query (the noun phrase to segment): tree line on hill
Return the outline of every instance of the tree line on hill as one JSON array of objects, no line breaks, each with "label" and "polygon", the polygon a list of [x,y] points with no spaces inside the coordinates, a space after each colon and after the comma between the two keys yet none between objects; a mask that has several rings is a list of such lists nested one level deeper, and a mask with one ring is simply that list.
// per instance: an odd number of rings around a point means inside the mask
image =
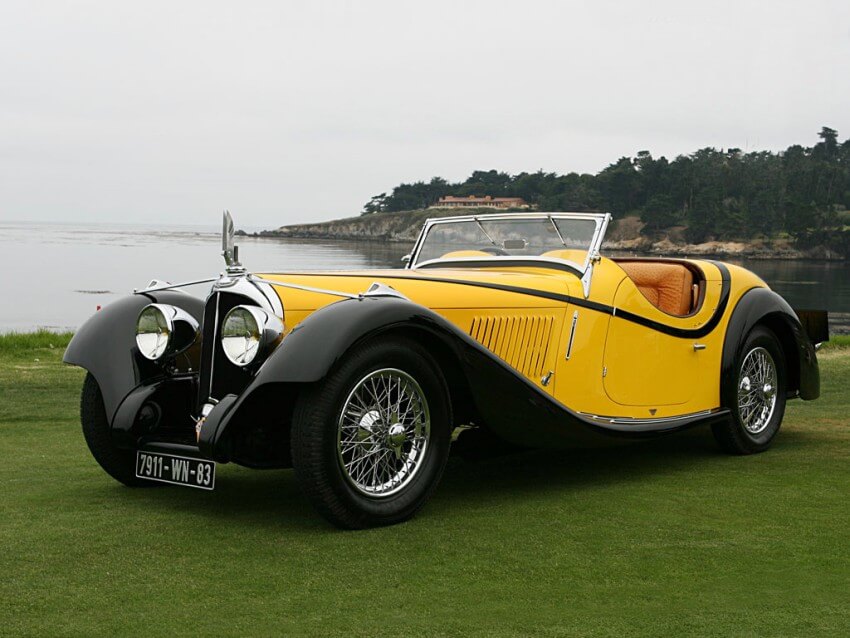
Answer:
[{"label": "tree line on hill", "polygon": [[364,207],[363,215],[427,208],[446,195],[520,197],[542,211],[608,211],[616,218],[637,214],[645,224],[644,233],[651,234],[673,226],[684,226],[688,241],[700,242],[712,239],[743,239],[789,235],[802,246],[829,245],[847,254],[850,243],[850,213],[850,138],[839,143],[837,130],[823,126],[815,146],[792,145],[782,152],[759,151],[745,153],[737,148],[722,150],[708,147],[670,161],[664,157],[654,158],[649,151],[639,151],[635,157],[622,157],[595,175],[572,173],[562,175],[542,171],[512,175],[494,170],[476,171],[463,182],[451,183],[441,177],[397,186],[389,193],[376,194]]}]

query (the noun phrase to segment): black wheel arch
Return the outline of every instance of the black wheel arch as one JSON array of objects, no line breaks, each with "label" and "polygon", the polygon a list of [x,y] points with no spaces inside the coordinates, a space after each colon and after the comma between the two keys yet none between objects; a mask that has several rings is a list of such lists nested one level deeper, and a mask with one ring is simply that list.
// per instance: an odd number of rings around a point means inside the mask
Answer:
[{"label": "black wheel arch", "polygon": [[747,336],[756,325],[764,325],[776,335],[786,360],[787,388],[789,397],[798,396],[805,400],[817,399],[820,393],[820,375],[814,347],[795,312],[781,296],[767,288],[754,288],[743,294],[732,312],[726,331],[723,348],[721,368],[721,396],[729,396],[730,384],[734,386],[736,375],[735,367]]},{"label": "black wheel arch", "polygon": [[[139,314],[144,307],[152,303],[170,304],[179,307],[192,315],[200,324],[203,316],[204,301],[181,291],[168,290],[126,296],[108,304],[85,322],[74,334],[63,356],[63,362],[83,368],[93,376],[100,387],[107,418],[111,423],[122,401],[134,388],[164,375],[162,366],[143,357],[139,352],[135,342],[135,330]],[[200,344],[198,343],[180,356],[182,364],[197,371],[200,364]]]},{"label": "black wheel arch", "polygon": [[[450,397],[450,409],[455,423],[473,421],[477,413],[462,359],[464,338],[471,340],[435,312],[405,299],[383,297],[345,300],[331,304],[312,313],[288,335],[260,368],[256,376],[240,396],[230,395],[221,401],[225,405],[213,411],[202,429],[199,445],[204,453],[220,461],[233,460],[246,465],[257,465],[256,458],[248,458],[238,442],[262,424],[274,422],[284,438],[291,427],[292,410],[298,395],[305,387],[320,383],[341,363],[346,354],[366,341],[398,337],[411,339],[423,345],[436,362],[445,381]],[[278,466],[289,464],[288,449],[286,455],[280,455],[274,464]]]}]

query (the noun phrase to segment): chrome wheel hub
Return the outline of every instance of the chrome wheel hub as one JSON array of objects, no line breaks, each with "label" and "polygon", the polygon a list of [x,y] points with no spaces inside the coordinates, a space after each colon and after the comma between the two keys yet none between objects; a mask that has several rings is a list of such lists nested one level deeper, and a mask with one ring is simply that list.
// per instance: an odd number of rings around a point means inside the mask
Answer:
[{"label": "chrome wheel hub", "polygon": [[396,493],[408,485],[423,464],[430,439],[430,417],[427,401],[421,388],[411,376],[400,370],[388,368],[371,372],[355,384],[342,409],[338,424],[338,457],[343,474],[348,482],[361,493],[373,497],[385,497]]},{"label": "chrome wheel hub", "polygon": [[399,455],[406,440],[406,435],[404,426],[399,423],[395,423],[388,428],[386,439],[387,445],[390,447]]},{"label": "chrome wheel hub", "polygon": [[751,434],[758,434],[766,428],[772,418],[776,404],[777,371],[775,363],[769,351],[762,347],[758,347],[748,352],[743,362],[739,373],[738,394],[738,411],[743,427]]}]

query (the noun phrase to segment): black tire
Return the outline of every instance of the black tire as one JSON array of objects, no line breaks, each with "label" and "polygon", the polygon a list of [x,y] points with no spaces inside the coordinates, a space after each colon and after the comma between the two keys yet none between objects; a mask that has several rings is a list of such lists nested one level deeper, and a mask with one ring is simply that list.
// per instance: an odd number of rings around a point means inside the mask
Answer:
[{"label": "black tire", "polygon": [[[418,511],[433,493],[443,473],[449,454],[451,431],[451,409],[447,387],[436,363],[423,347],[411,340],[398,338],[366,342],[344,357],[338,366],[321,382],[305,388],[296,401],[292,426],[292,459],[297,480],[303,492],[321,514],[333,524],[345,529],[356,529],[394,524],[409,519]],[[399,491],[385,495],[368,495],[356,487],[350,473],[343,469],[344,462],[339,442],[344,408],[355,391],[368,376],[389,370],[400,371],[413,379],[426,402],[430,418],[430,433],[419,464],[406,483],[400,483]],[[381,438],[377,434],[383,426],[384,417],[375,425],[370,421],[368,440]],[[361,415],[357,432],[361,431],[365,417]]]},{"label": "black tire", "polygon": [[87,374],[83,384],[80,410],[83,435],[93,457],[104,470],[112,477],[125,485],[133,487],[154,486],[156,482],[140,479],[135,476],[135,462],[136,456],[134,451],[119,449],[112,442],[102,396],[98,383],[91,374]]},{"label": "black tire", "polygon": [[[786,362],[782,348],[775,334],[765,326],[756,326],[751,330],[737,356],[733,373],[735,376],[734,383],[724,383],[722,401],[724,406],[730,408],[731,418],[724,422],[712,425],[712,430],[715,438],[722,449],[729,454],[744,455],[763,452],[769,448],[781,425],[785,409],[787,390]],[[747,426],[747,409],[741,407],[741,402],[747,399],[739,399],[739,389],[750,386],[749,376],[744,374],[743,366],[749,356],[756,356],[765,350],[769,355],[766,361],[771,360],[776,373],[775,402],[769,418],[750,421],[751,430]]]}]

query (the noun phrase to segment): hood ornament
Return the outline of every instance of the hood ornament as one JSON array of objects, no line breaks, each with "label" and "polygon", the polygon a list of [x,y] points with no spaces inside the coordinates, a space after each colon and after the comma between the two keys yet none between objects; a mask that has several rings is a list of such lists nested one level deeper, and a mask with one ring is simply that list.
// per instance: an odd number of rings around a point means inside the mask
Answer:
[{"label": "hood ornament", "polygon": [[238,254],[238,248],[234,242],[235,231],[232,217],[229,211],[225,210],[223,214],[222,245],[222,255],[225,261],[227,273],[235,275],[244,273],[245,269],[239,261]]}]

